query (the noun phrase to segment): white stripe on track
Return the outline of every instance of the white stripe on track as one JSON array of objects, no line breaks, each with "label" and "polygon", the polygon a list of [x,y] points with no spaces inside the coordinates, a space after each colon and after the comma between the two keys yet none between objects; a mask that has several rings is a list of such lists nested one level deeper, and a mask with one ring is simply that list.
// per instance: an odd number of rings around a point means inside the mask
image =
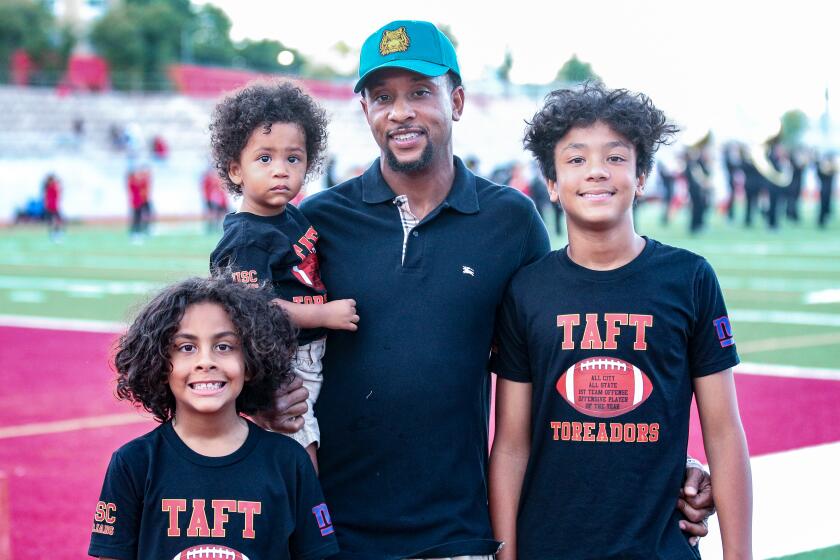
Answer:
[{"label": "white stripe on track", "polygon": [[744,362],[734,368],[734,373],[744,375],[755,375],[809,379],[840,381],[840,370],[821,368],[813,368],[772,364],[765,364]]},{"label": "white stripe on track", "polygon": [[84,417],[48,422],[33,423],[13,426],[0,427],[0,440],[4,439],[61,433],[85,429],[109,427],[138,423],[148,423],[152,420],[148,417],[144,417],[134,412],[88,417]]}]

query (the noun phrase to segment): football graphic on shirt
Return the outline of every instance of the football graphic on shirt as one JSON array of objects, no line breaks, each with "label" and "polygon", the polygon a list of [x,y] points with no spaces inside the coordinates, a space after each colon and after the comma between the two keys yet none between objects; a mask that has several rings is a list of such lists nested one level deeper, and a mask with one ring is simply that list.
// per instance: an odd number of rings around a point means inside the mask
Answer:
[{"label": "football graphic on shirt", "polygon": [[316,253],[309,253],[298,265],[292,267],[292,273],[299,282],[312,288],[319,291],[326,291],[325,287],[320,277],[319,269],[319,265]]},{"label": "football graphic on shirt", "polygon": [[614,357],[594,357],[582,360],[567,369],[557,381],[556,388],[562,397],[577,410],[586,415],[604,418],[622,415],[641,405],[652,393],[652,384],[648,376],[633,364]]},{"label": "football graphic on shirt", "polygon": [[172,560],[249,560],[247,556],[233,549],[219,545],[197,545],[189,548],[176,555]]}]

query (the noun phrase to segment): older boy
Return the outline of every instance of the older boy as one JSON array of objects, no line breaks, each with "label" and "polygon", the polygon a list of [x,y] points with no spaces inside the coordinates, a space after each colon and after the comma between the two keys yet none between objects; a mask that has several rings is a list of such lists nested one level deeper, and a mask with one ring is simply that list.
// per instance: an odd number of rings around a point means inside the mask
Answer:
[{"label": "older boy", "polygon": [[688,435],[689,410],[693,391],[697,398],[707,452],[713,474],[726,560],[751,557],[751,490],[748,451],[738,412],[731,368],[738,363],[732,331],[715,274],[703,257],[639,236],[634,230],[632,209],[636,197],[642,193],[656,148],[677,130],[645,96],[589,84],[581,89],[553,91],[529,127],[524,144],[533,152],[547,180],[552,200],[564,206],[570,244],[519,271],[511,281],[500,312],[496,435],[490,463],[490,504],[495,536],[509,544],[498,557],[506,559],[694,559],[698,554],[681,531],[679,513],[668,508],[681,487]]}]

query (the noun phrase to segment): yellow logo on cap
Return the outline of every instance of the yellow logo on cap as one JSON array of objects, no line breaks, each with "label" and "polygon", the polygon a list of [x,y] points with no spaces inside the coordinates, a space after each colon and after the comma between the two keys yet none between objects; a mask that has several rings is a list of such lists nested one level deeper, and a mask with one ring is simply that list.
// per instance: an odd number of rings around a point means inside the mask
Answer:
[{"label": "yellow logo on cap", "polygon": [[406,32],[405,27],[401,27],[393,31],[387,30],[383,31],[382,38],[380,42],[379,51],[382,56],[385,56],[397,52],[406,52],[410,44],[410,40]]}]

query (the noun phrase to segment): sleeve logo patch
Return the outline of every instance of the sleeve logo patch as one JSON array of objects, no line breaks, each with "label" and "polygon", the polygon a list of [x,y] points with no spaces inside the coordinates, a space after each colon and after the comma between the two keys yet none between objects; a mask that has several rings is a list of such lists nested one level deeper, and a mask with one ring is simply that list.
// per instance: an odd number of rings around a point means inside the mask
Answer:
[{"label": "sleeve logo patch", "polygon": [[92,532],[107,535],[114,535],[116,520],[115,513],[118,507],[114,503],[99,501],[96,506]]},{"label": "sleeve logo patch", "polygon": [[328,509],[325,503],[322,503],[312,508],[312,513],[314,515],[322,536],[326,536],[334,533],[334,527],[332,523]]},{"label": "sleeve logo patch", "polygon": [[720,344],[721,347],[724,348],[735,344],[734,334],[728,316],[723,316],[713,321]]},{"label": "sleeve logo patch", "polygon": [[259,282],[258,275],[256,270],[244,270],[240,271],[232,272],[232,280],[235,282],[250,284],[254,284]]}]

